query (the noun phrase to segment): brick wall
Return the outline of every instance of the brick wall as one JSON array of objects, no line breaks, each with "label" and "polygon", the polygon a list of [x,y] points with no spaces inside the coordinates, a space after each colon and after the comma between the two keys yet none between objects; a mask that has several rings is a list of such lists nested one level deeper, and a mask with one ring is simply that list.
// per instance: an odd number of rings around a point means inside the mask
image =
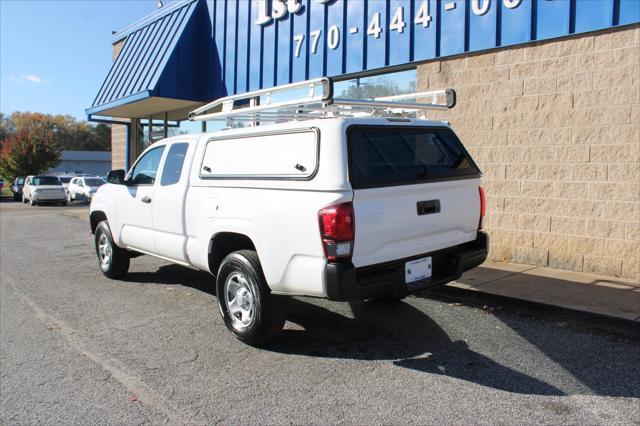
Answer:
[{"label": "brick wall", "polygon": [[484,172],[488,206],[486,226],[491,236],[491,259],[603,274],[640,280],[640,26],[632,27],[500,50],[482,54],[426,63],[418,67],[418,84],[420,91],[453,87],[458,94],[458,105],[450,111],[429,113],[429,118],[449,120]]},{"label": "brick wall", "polygon": [[122,125],[111,125],[112,132],[111,135],[112,157],[112,169],[126,169],[126,126]]}]

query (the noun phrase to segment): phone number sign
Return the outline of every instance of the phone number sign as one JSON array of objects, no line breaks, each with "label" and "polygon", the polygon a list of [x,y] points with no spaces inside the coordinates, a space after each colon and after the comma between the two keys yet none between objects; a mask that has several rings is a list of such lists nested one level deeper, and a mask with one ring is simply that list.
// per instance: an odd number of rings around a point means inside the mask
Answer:
[{"label": "phone number sign", "polygon": [[213,20],[216,52],[227,95],[326,75],[337,76],[499,47],[512,45],[640,22],[639,0],[460,0],[215,0],[213,4]]}]

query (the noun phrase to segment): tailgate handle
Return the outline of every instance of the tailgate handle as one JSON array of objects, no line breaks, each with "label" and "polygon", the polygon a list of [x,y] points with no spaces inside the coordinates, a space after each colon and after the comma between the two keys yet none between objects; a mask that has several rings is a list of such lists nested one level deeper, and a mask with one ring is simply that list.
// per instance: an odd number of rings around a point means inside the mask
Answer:
[{"label": "tailgate handle", "polygon": [[440,212],[440,200],[429,200],[427,201],[419,201],[417,204],[417,215],[424,215],[438,213]]}]

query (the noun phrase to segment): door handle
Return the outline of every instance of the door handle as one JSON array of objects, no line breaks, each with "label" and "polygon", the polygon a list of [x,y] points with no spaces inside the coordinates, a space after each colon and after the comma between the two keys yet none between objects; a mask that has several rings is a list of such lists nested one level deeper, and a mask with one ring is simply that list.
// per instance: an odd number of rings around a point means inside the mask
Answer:
[{"label": "door handle", "polygon": [[144,196],[141,200],[143,203],[147,203],[147,204],[151,203],[152,199],[148,196]]}]

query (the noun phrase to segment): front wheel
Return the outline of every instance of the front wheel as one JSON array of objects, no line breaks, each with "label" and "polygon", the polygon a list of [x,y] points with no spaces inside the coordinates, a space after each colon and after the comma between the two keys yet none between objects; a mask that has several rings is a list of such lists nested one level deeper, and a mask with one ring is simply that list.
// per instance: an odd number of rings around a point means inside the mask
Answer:
[{"label": "front wheel", "polygon": [[97,225],[95,233],[95,246],[98,262],[101,270],[106,277],[113,279],[119,278],[125,275],[128,271],[130,263],[130,257],[127,251],[117,246],[113,241],[107,221],[105,220]]},{"label": "front wheel", "polygon": [[217,297],[219,309],[226,327],[240,340],[250,345],[256,346],[272,340],[279,335],[283,328],[285,320],[284,306],[280,297],[272,295],[264,277],[257,253],[249,250],[241,250],[230,254],[223,260],[217,275]]}]

